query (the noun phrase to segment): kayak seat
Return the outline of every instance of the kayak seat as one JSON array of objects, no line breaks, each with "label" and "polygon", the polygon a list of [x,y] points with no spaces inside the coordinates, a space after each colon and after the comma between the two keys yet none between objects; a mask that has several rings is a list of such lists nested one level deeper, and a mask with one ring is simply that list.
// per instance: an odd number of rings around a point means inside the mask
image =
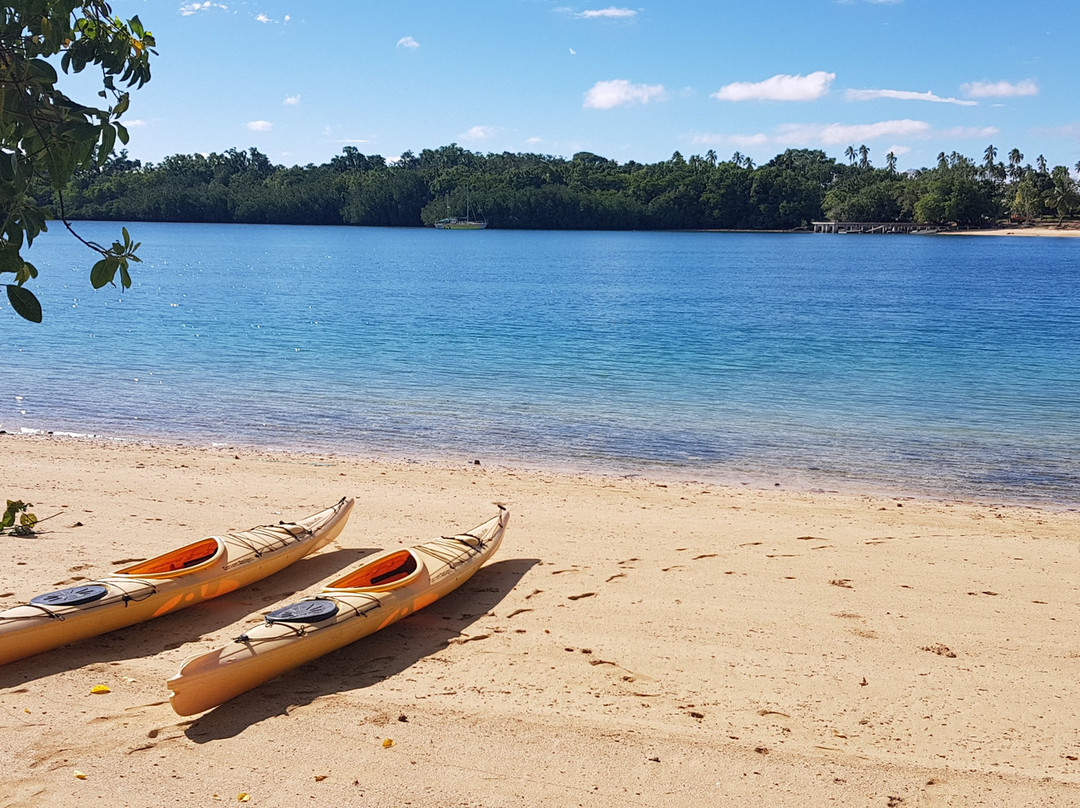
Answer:
[{"label": "kayak seat", "polygon": [[270,612],[264,616],[266,623],[271,624],[280,622],[293,623],[318,623],[335,616],[338,612],[338,605],[330,599],[312,599],[298,602],[274,611]]},{"label": "kayak seat", "polygon": [[108,592],[107,587],[99,584],[88,584],[59,590],[36,596],[29,600],[31,604],[39,606],[74,606],[83,605],[103,598]]},{"label": "kayak seat", "polygon": [[327,588],[350,588],[383,587],[405,579],[411,576],[418,568],[417,562],[412,553],[407,550],[402,550],[364,566],[332,584]]},{"label": "kayak seat", "polygon": [[179,549],[124,569],[119,571],[119,574],[144,576],[151,575],[161,575],[183,570],[191,570],[211,560],[218,554],[220,546],[219,541],[215,538],[207,538]]}]

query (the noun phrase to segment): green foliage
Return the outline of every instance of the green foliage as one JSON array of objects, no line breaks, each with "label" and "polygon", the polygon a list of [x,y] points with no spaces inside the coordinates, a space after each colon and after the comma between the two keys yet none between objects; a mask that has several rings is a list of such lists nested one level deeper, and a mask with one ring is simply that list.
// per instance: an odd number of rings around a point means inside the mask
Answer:
[{"label": "green foliage", "polygon": [[[130,93],[120,87],[139,88],[150,79],[149,59],[156,41],[136,16],[126,22],[114,16],[108,2],[101,0],[19,0],[0,7],[0,209],[4,218],[0,232],[0,273],[14,274],[14,282],[5,284],[9,302],[17,314],[39,323],[43,314],[35,295],[23,285],[37,276],[37,269],[23,258],[23,253],[45,229],[49,212],[35,200],[35,186],[44,180],[56,193],[60,217],[70,229],[64,210],[64,194],[77,172],[102,168],[110,159],[117,143],[128,143],[128,132],[119,119],[129,109]],[[130,287],[129,263],[138,260],[133,252],[138,247],[125,232],[122,240],[108,247],[89,242],[82,242],[102,256],[90,273],[95,288],[112,282],[118,271],[124,288]],[[103,107],[91,107],[72,100],[57,88],[58,74],[49,59],[58,56],[64,73],[78,73],[91,66],[101,71]]]},{"label": "green foliage", "polygon": [[[18,536],[29,536],[34,535],[34,527],[39,521],[37,517],[28,510],[34,505],[18,500],[7,500],[7,506],[3,515],[0,519],[0,535],[10,528],[12,535]],[[16,525],[16,517],[18,517],[18,524]]]},{"label": "green foliage", "polygon": [[1052,173],[1052,187],[1045,192],[1045,205],[1056,212],[1059,217],[1059,226],[1063,221],[1065,217],[1080,211],[1080,186],[1070,175],[1068,169],[1062,166],[1057,166]]},{"label": "green foliage", "polygon": [[[156,165],[143,165],[121,152],[99,167],[78,172],[64,191],[71,217],[104,220],[281,223],[407,227],[428,226],[448,215],[465,215],[467,204],[492,227],[526,229],[714,229],[791,230],[824,218],[843,221],[906,222],[976,226],[995,221],[1006,212],[1021,186],[1040,215],[1048,210],[1071,211],[1070,187],[1056,169],[1053,175],[1024,170],[1020,181],[1007,182],[1007,174],[955,153],[942,155],[934,168],[900,173],[889,158],[879,170],[860,149],[853,164],[838,163],[820,150],[790,149],[759,167],[739,153],[724,161],[712,154],[673,157],[655,164],[621,163],[584,151],[569,159],[541,154],[478,154],[453,145],[406,154],[394,162],[347,147],[324,165],[277,167],[256,150],[169,156]],[[121,264],[101,267],[122,274]]]}]

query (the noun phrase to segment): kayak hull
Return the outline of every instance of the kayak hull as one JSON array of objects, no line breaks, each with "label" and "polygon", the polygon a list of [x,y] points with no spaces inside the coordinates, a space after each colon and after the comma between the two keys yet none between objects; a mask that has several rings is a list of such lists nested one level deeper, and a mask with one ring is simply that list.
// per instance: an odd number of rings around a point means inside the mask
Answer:
[{"label": "kayak hull", "polygon": [[[357,569],[322,588],[316,595],[265,616],[265,623],[244,633],[229,645],[187,660],[167,683],[172,693],[170,701],[178,715],[191,715],[208,710],[302,664],[369,635],[425,607],[462,585],[494,554],[501,542],[510,516],[504,508],[496,517],[468,532],[423,543],[407,550],[386,551],[368,559]],[[291,612],[323,613],[309,620],[277,619],[273,616]]]},{"label": "kayak hull", "polygon": [[246,532],[210,537],[88,583],[75,589],[92,590],[95,597],[87,603],[64,603],[66,590],[38,596],[29,603],[0,612],[0,665],[63,645],[148,620],[230,592],[275,573],[332,542],[344,528],[355,502],[347,497],[335,505],[298,522],[258,527]]}]

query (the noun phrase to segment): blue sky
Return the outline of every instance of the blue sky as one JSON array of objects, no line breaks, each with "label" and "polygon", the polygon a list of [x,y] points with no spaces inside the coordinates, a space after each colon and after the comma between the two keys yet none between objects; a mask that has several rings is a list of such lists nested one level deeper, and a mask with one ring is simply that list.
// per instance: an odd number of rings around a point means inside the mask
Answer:
[{"label": "blue sky", "polygon": [[988,144],[998,147],[1000,160],[1015,146],[1033,163],[1040,153],[1053,165],[1080,162],[1080,90],[1075,43],[1080,32],[1080,0],[689,0],[667,0],[646,5],[570,4],[556,0],[380,0],[114,0],[114,12],[127,18],[136,13],[159,40],[152,81],[136,93],[128,115],[131,156],[154,162],[170,154],[256,147],[278,164],[324,163],[348,145],[388,157],[454,143],[479,152],[532,152],[568,156],[582,150],[620,161],[651,162],[715,150],[722,159],[738,151],[761,163],[790,147],[819,148],[842,160],[846,146],[866,143],[876,166],[893,150],[902,169],[933,165],[939,152],[958,151],[980,161]]}]

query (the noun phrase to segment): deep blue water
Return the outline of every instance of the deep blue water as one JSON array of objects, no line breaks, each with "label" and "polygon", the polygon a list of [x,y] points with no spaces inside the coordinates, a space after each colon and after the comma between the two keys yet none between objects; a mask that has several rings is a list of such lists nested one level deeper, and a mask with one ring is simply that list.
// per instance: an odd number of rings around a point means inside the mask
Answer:
[{"label": "deep blue water", "polygon": [[[1006,501],[1080,505],[1080,240],[690,233],[583,233],[134,224],[145,263],[134,268],[134,288],[93,291],[87,278],[92,256],[57,225],[26,254],[42,271],[33,287],[46,308],[44,325],[27,324],[0,303],[0,430],[39,430],[394,457],[479,459],[488,463],[686,476],[715,481],[888,490]],[[83,223],[82,236],[111,243],[119,224]]]}]

